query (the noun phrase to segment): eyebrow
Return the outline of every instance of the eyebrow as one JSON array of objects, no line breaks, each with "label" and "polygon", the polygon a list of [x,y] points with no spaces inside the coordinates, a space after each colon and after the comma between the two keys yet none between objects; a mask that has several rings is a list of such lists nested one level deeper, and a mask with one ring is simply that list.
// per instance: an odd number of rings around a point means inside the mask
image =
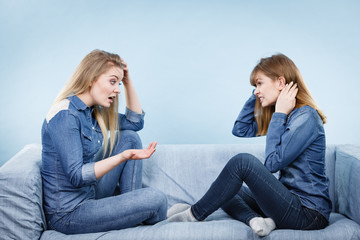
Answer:
[{"label": "eyebrow", "polygon": [[115,77],[118,81],[119,77],[115,75],[114,75],[110,75],[110,77]]}]

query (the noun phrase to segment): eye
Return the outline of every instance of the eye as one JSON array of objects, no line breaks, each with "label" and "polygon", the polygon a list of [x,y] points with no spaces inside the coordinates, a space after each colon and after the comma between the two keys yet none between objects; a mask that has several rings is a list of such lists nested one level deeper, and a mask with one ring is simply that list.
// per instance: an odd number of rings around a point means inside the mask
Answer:
[{"label": "eye", "polygon": [[119,85],[122,85],[122,82],[120,80]]},{"label": "eye", "polygon": [[115,80],[110,80],[111,85],[115,85],[117,81]]}]

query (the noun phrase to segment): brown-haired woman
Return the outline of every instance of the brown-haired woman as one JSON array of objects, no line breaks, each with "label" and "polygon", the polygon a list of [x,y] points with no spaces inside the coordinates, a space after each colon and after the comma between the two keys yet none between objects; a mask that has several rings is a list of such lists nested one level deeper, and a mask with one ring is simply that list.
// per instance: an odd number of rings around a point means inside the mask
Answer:
[{"label": "brown-haired woman", "polygon": [[[190,207],[186,204],[175,204],[168,212],[168,221],[202,221],[220,207],[234,218],[248,224],[257,235],[266,237],[274,228],[287,229],[299,229],[306,230],[321,229],[327,226],[331,207],[328,188],[328,180],[325,174],[325,135],[323,125],[325,121],[325,116],[316,105],[297,67],[289,58],[282,54],[278,54],[260,60],[251,73],[250,82],[256,88],[251,96],[242,109],[233,127],[233,134],[240,137],[252,137],[266,135],[265,163],[263,164],[256,158],[249,154],[241,153],[231,158],[205,195],[196,203]],[[279,180],[272,174],[280,170]],[[244,188],[243,181],[249,186]]]}]

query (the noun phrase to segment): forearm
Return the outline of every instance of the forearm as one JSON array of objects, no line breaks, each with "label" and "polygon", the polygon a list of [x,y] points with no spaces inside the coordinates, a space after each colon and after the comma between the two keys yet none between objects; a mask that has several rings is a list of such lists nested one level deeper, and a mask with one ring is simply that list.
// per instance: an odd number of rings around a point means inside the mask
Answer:
[{"label": "forearm", "polygon": [[124,83],[125,92],[126,102],[126,106],[131,110],[137,113],[142,114],[142,108],[140,102],[133,84],[131,80],[129,79],[126,84]]},{"label": "forearm", "polygon": [[122,153],[110,157],[97,162],[94,164],[94,168],[96,179],[98,179],[100,178],[109,172],[117,166],[126,160]]},{"label": "forearm", "polygon": [[252,137],[256,136],[257,130],[257,124],[254,115],[254,110],[256,99],[255,95],[252,94],[252,95],[247,101],[243,107],[234,124],[233,129],[232,131],[233,135],[240,137]]}]

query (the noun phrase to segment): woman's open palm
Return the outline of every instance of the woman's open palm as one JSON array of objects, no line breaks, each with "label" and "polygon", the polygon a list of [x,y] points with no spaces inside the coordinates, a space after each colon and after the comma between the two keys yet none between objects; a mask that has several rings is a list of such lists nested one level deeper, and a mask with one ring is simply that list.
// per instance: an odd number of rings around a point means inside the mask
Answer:
[{"label": "woman's open palm", "polygon": [[145,159],[150,158],[153,153],[155,152],[156,148],[157,142],[151,142],[148,147],[149,148],[143,149],[129,149],[124,151],[123,154],[124,154],[123,156],[127,159],[134,160]]}]

